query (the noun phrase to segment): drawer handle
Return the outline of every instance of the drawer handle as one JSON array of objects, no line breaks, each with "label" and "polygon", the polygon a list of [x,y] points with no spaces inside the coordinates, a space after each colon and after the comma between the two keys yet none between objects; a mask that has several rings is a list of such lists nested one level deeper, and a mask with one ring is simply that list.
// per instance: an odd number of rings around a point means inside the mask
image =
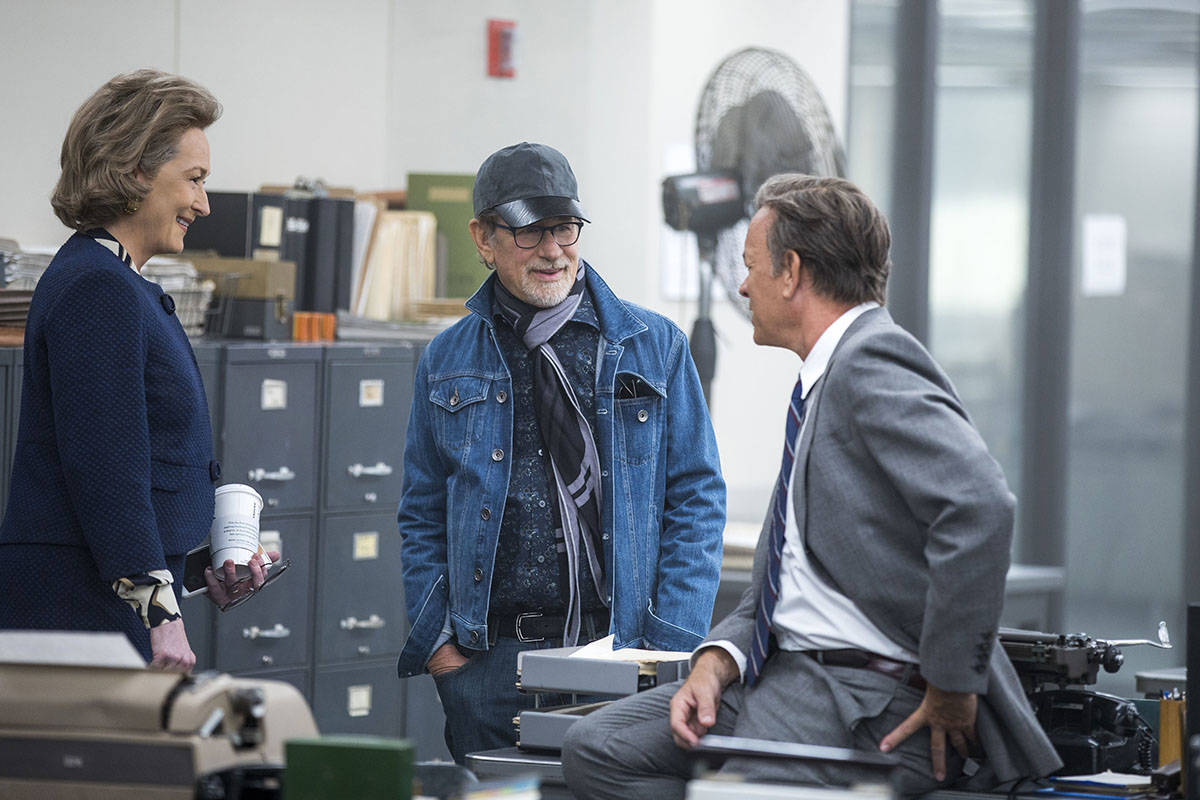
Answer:
[{"label": "drawer handle", "polygon": [[257,626],[253,626],[243,629],[243,637],[252,640],[260,638],[277,639],[288,638],[291,634],[291,630],[280,623],[276,623],[271,629],[261,629]]},{"label": "drawer handle", "polygon": [[344,630],[367,629],[380,629],[386,626],[386,621],[376,614],[372,613],[368,619],[360,620],[353,616],[345,618],[340,621],[340,627]]},{"label": "drawer handle", "polygon": [[290,481],[296,478],[296,474],[286,466],[281,466],[278,470],[273,472],[262,468],[257,468],[249,470],[249,480],[253,482],[268,481]]},{"label": "drawer handle", "polygon": [[378,462],[373,466],[365,466],[360,463],[356,463],[348,467],[348,472],[352,477],[369,476],[385,476],[393,474],[393,468],[389,465],[383,462]]}]

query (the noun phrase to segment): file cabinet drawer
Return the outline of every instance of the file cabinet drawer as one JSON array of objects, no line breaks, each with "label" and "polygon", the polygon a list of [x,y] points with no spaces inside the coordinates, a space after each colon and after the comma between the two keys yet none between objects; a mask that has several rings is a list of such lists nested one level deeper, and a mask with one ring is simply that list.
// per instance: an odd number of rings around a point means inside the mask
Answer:
[{"label": "file cabinet drawer", "polygon": [[394,737],[402,736],[403,712],[402,682],[396,677],[395,661],[389,660],[369,665],[323,668],[315,675],[314,686],[313,713],[322,735],[339,734],[372,735]]},{"label": "file cabinet drawer", "polygon": [[256,669],[304,666],[310,659],[310,641],[312,574],[312,521],[310,517],[281,518],[265,517],[260,522],[261,538],[268,549],[280,548],[282,558],[292,561],[289,569],[254,597],[233,609],[217,614],[215,629],[215,662],[218,669],[229,673]]},{"label": "file cabinet drawer", "polygon": [[318,662],[356,660],[398,654],[408,632],[401,573],[400,541],[393,512],[324,518],[319,546],[316,654]]},{"label": "file cabinet drawer", "polygon": [[324,506],[328,511],[378,508],[395,509],[400,496],[405,435],[412,402],[413,347],[404,345],[338,345],[326,347],[325,394],[326,423],[325,427]]},{"label": "file cabinet drawer", "polygon": [[310,509],[315,507],[317,498],[316,463],[320,416],[320,346],[274,345],[229,345],[226,349],[223,398],[222,483],[245,483],[255,488],[264,498],[264,513]]}]

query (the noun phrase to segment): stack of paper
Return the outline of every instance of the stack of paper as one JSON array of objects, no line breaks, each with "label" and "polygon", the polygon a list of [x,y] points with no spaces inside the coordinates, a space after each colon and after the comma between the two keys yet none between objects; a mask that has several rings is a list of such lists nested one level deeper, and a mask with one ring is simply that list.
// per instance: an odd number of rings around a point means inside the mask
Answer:
[{"label": "stack of paper", "polygon": [[1058,794],[1069,794],[1089,796],[1132,798],[1150,793],[1153,788],[1151,777],[1146,775],[1118,773],[1111,771],[1090,775],[1054,776],[1050,778],[1053,785],[1048,791]]},{"label": "stack of paper", "polygon": [[433,298],[436,278],[436,219],[431,213],[414,211],[385,211],[378,216],[374,228],[374,236],[366,260],[353,310],[357,315],[376,320],[411,320],[414,304]]}]

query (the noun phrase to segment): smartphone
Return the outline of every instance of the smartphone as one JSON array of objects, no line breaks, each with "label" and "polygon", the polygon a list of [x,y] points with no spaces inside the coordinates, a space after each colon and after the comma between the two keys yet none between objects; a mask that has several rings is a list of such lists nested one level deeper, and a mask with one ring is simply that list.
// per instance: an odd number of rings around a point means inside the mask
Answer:
[{"label": "smartphone", "polygon": [[[188,552],[185,561],[182,595],[185,598],[195,595],[207,593],[208,587],[205,578],[205,569],[211,565],[211,551],[210,544],[206,543]],[[278,562],[273,562],[260,542],[258,553],[263,563],[265,570],[269,573]]]}]

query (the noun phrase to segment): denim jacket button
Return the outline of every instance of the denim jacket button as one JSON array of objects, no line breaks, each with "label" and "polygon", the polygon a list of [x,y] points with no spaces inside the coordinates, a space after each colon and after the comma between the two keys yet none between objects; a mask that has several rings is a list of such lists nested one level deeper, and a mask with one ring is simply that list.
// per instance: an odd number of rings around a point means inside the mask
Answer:
[{"label": "denim jacket button", "polygon": [[484,520],[490,520],[490,509],[486,507],[481,510],[481,518]]},{"label": "denim jacket button", "polygon": [[640,423],[644,423],[648,420],[649,416],[648,412],[644,409],[640,409],[637,414],[637,419]]},{"label": "denim jacket button", "polygon": [[472,630],[470,633],[469,637],[472,642],[478,642],[479,639],[479,635],[478,631]]},{"label": "denim jacket button", "polygon": [[497,402],[502,404],[506,402],[508,395],[506,391],[500,390],[496,396]]},{"label": "denim jacket button", "polygon": [[477,567],[474,571],[473,576],[475,582],[477,583],[481,582],[483,577],[483,573],[482,569]]},{"label": "denim jacket button", "polygon": [[492,451],[491,457],[494,461],[498,462],[503,460],[504,456],[504,451],[498,448]]}]

